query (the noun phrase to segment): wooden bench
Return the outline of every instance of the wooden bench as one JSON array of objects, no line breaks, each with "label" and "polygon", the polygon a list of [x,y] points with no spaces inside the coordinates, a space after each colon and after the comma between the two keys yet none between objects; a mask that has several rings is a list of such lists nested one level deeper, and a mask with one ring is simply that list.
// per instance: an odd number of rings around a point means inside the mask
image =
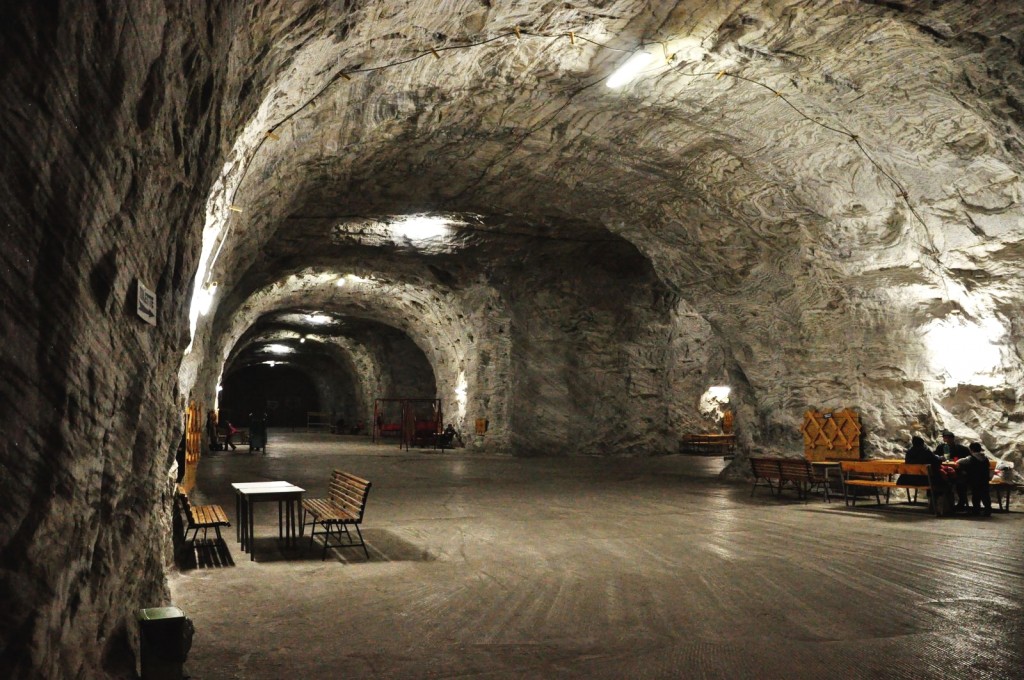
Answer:
[{"label": "wooden bench", "polygon": [[[847,506],[856,505],[857,491],[861,489],[873,489],[877,505],[882,505],[880,490],[885,490],[885,504],[889,503],[891,489],[901,489],[906,491],[910,502],[910,491],[928,491],[930,495],[929,507],[938,515],[939,507],[935,501],[937,485],[935,477],[936,473],[929,464],[909,464],[894,460],[841,461],[844,501]],[[915,484],[901,483],[898,478],[902,475],[912,475],[927,478],[927,484]]]},{"label": "wooden bench", "polygon": [[[314,542],[317,526],[322,526],[324,530],[321,534],[323,538],[324,546],[322,559],[326,559],[327,548],[332,547],[331,541],[332,534],[337,536],[333,547],[362,547],[368,560],[370,558],[359,527],[363,518],[369,490],[371,486],[370,482],[340,470],[333,470],[326,498],[311,498],[302,500],[302,520],[300,528],[300,535],[305,531],[307,514],[310,518],[311,532],[310,547]],[[359,538],[357,543],[349,532],[348,526],[354,527]]]},{"label": "wooden bench", "polygon": [[180,505],[186,516],[188,524],[185,530],[185,539],[188,540],[188,530],[194,531],[191,541],[194,545],[200,529],[204,530],[204,541],[210,528],[214,528],[218,540],[222,540],[220,526],[231,526],[225,512],[221,506],[215,504],[201,505],[192,505],[188,495],[180,486],[177,495]]},{"label": "wooden bench", "polygon": [[702,455],[717,455],[730,456],[734,454],[736,439],[735,435],[729,434],[685,434],[680,437],[679,453]]},{"label": "wooden bench", "polygon": [[758,457],[752,457],[750,461],[754,478],[754,485],[751,491],[751,496],[761,481],[769,487],[771,493],[780,497],[783,488],[788,485],[797,490],[798,497],[805,500],[813,489],[819,488],[823,491],[826,501],[830,503],[830,496],[826,478],[820,473],[805,459]]}]

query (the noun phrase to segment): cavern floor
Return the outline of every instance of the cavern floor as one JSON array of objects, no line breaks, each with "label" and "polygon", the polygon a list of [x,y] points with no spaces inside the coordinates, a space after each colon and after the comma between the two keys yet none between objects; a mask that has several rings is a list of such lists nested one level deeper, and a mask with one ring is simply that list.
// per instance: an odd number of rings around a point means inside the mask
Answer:
[{"label": "cavern floor", "polygon": [[364,527],[372,559],[353,549],[320,561],[320,552],[282,554],[275,545],[276,515],[271,505],[257,509],[257,563],[241,552],[232,527],[226,536],[234,567],[189,569],[171,579],[174,600],[197,625],[187,672],[201,680],[236,678],[630,678],[1019,677],[1024,666],[1024,513],[999,514],[989,519],[935,519],[922,509],[847,510],[839,503],[776,501],[760,489],[751,500],[748,485],[725,485],[715,479],[721,460],[674,456],[650,459],[527,459],[399,451],[394,446],[372,446],[363,439],[280,433],[272,435],[268,455],[215,454],[202,459],[197,499],[221,503],[235,519],[229,482],[285,478],[320,496],[333,466],[373,481]]}]

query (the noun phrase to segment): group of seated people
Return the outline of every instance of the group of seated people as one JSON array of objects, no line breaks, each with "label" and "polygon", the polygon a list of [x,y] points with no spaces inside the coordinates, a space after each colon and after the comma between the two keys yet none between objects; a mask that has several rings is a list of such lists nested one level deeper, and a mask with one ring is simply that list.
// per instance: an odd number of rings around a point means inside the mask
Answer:
[{"label": "group of seated people", "polygon": [[[920,436],[912,436],[912,445],[906,453],[905,462],[911,464],[925,464],[932,465],[938,479],[946,480],[947,485],[955,489],[956,495],[956,511],[968,512],[967,494],[969,490],[972,502],[970,509],[971,514],[977,515],[983,512],[984,516],[991,516],[990,478],[992,474],[988,458],[979,442],[972,442],[969,447],[958,443],[955,435],[948,430],[942,432],[942,443],[938,445],[934,451],[929,450]],[[904,475],[900,477],[900,482],[926,484],[928,479],[916,479],[916,476]]]}]

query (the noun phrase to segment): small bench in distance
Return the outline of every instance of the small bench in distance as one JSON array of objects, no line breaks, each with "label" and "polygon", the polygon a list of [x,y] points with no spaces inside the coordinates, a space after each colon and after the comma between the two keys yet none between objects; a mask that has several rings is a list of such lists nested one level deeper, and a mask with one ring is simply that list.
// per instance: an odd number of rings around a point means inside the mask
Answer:
[{"label": "small bench in distance", "polygon": [[816,488],[820,488],[824,494],[826,501],[830,503],[830,497],[827,479],[815,469],[807,459],[761,457],[751,457],[750,461],[754,479],[751,496],[761,481],[768,486],[772,494],[781,497],[782,488],[789,485],[796,489],[799,498],[806,500],[810,492]]}]

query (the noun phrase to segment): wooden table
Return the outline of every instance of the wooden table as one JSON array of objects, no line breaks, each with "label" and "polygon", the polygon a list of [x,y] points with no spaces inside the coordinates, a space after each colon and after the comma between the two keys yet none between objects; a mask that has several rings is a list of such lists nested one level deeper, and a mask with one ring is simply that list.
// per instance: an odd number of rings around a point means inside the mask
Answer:
[{"label": "wooden table", "polygon": [[[840,461],[833,461],[808,461],[817,475],[820,475],[824,482],[828,487],[830,492],[834,492],[837,496],[843,494],[842,480],[842,476],[840,468]],[[836,479],[833,479],[832,471],[837,472]]]},{"label": "wooden table", "polygon": [[243,552],[249,552],[251,560],[255,561],[254,550],[254,504],[263,501],[278,502],[279,520],[279,539],[283,539],[287,545],[294,545],[297,539],[298,511],[305,490],[286,481],[271,481],[269,482],[233,483],[232,487],[236,493],[236,515],[238,519],[238,536]]}]

